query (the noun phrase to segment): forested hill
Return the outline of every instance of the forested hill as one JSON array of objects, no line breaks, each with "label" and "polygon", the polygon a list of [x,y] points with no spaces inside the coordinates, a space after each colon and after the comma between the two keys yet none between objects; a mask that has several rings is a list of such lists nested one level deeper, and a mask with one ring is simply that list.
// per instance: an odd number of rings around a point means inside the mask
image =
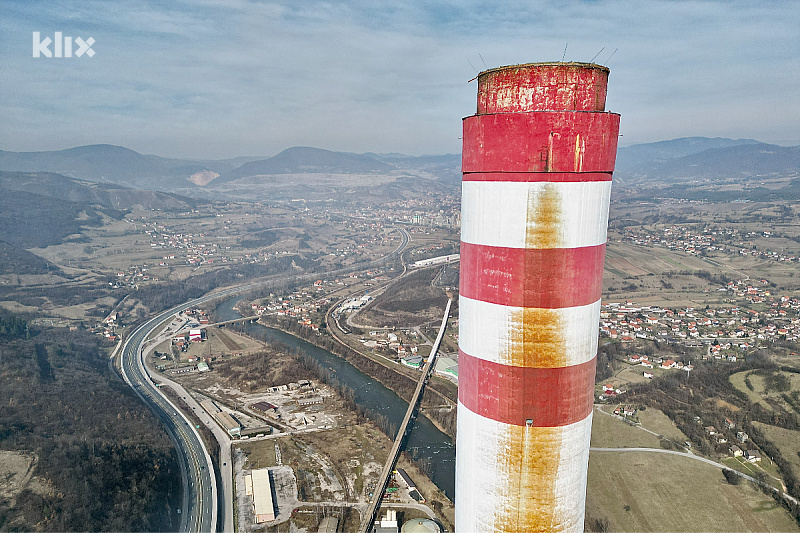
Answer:
[{"label": "forested hill", "polygon": [[81,332],[69,332],[62,328],[37,331],[27,327],[24,318],[0,312],[0,450],[23,451],[38,457],[33,477],[41,482],[29,483],[16,495],[0,499],[0,531],[168,531],[177,529],[180,516],[169,512],[179,507],[181,494],[180,471],[172,444],[156,418],[125,384],[109,370],[107,356],[97,337]]}]

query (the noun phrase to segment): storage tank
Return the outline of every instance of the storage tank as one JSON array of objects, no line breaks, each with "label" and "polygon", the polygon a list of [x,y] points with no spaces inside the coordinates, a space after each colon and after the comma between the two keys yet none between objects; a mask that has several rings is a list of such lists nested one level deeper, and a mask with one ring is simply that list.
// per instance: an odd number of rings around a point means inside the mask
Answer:
[{"label": "storage tank", "polygon": [[601,293],[611,182],[616,153],[620,115],[604,112],[608,69],[592,63],[537,63],[491,69],[478,75],[478,113],[463,120],[459,375],[459,395],[456,458],[456,530],[474,532],[529,531],[583,531],[583,524]]},{"label": "storage tank", "polygon": [[440,533],[441,529],[437,523],[430,519],[425,519],[419,518],[409,520],[404,523],[401,529],[401,533]]}]

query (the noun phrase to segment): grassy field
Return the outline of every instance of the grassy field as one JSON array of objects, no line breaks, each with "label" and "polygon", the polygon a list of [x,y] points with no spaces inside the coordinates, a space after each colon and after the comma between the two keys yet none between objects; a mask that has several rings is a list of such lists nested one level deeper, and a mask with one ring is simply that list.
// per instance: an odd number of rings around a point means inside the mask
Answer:
[{"label": "grassy field", "polygon": [[276,466],[276,460],[275,445],[277,442],[280,447],[280,440],[275,440],[259,441],[250,443],[246,442],[238,442],[234,445],[246,455],[248,463],[247,467],[256,469]]},{"label": "grassy field", "polygon": [[624,365],[622,369],[614,375],[611,381],[615,382],[618,380],[633,384],[644,383],[651,381],[643,376],[643,371],[647,371],[651,373],[656,373],[659,369],[650,369],[637,365]]},{"label": "grassy field", "polygon": [[734,387],[747,395],[751,402],[759,404],[766,409],[771,410],[773,409],[768,403],[764,401],[762,395],[756,392],[756,383],[760,385],[760,390],[763,391],[763,380],[758,376],[752,375],[748,378],[753,386],[754,390],[751,391],[745,384],[745,378],[750,371],[746,371],[733,374],[729,377],[729,380]]},{"label": "grassy field", "polygon": [[685,434],[677,428],[673,422],[662,412],[656,409],[648,408],[647,410],[639,411],[637,415],[643,428],[650,430],[666,438],[674,440],[681,443],[688,440]]},{"label": "grassy field", "polygon": [[642,447],[661,448],[660,440],[657,435],[682,443],[688,439],[665,414],[655,408],[649,408],[637,413],[641,428],[633,426],[615,416],[603,413],[611,413],[616,405],[602,406],[602,412],[594,411],[591,447]]},{"label": "grassy field", "polygon": [[616,417],[605,413],[613,411],[613,406],[603,407],[604,413],[599,413],[596,408],[593,417],[591,447],[641,447],[660,448],[659,440],[656,436],[649,433],[620,420]]},{"label": "grassy field", "polygon": [[[657,532],[800,531],[787,512],[767,496],[745,483],[734,486],[726,482],[719,468],[692,459],[688,454],[684,457],[653,452],[596,452],[590,452],[587,498],[587,514],[594,519],[603,518],[608,519],[611,532]],[[614,417],[594,410],[591,447],[639,447],[660,448],[660,438]],[[637,413],[644,428],[679,442],[686,440],[685,435],[659,410],[651,408]],[[732,468],[753,474],[758,467],[731,463]],[[767,462],[762,466],[768,477],[778,474]],[[789,451],[792,436],[786,435],[783,441]],[[613,410],[613,406],[603,406],[606,412]]]},{"label": "grassy field", "polygon": [[[793,411],[792,407],[783,399],[782,395],[787,393],[791,394],[795,391],[800,391],[800,374],[792,372],[777,372],[786,377],[790,386],[789,391],[778,391],[772,390],[767,393],[765,377],[752,371],[747,371],[734,374],[730,376],[729,380],[737,389],[745,393],[753,403],[758,403],[769,411],[773,408],[765,401],[765,397],[777,402],[790,412]],[[754,390],[751,390],[747,386],[745,378],[749,381]]]},{"label": "grassy field", "polygon": [[775,488],[783,490],[783,486],[776,466],[768,458],[757,463],[751,463],[742,457],[725,457],[719,461],[732,469],[737,470],[745,474],[758,478],[765,476],[763,480]]},{"label": "grassy field", "polygon": [[669,532],[800,531],[787,512],[772,499],[745,483],[734,486],[726,482],[719,468],[686,458],[673,455],[636,452],[590,453],[587,510],[591,516],[605,516],[614,532]]},{"label": "grassy field", "polygon": [[797,352],[789,352],[785,354],[776,355],[775,358],[777,364],[800,370],[800,357],[797,356]]}]

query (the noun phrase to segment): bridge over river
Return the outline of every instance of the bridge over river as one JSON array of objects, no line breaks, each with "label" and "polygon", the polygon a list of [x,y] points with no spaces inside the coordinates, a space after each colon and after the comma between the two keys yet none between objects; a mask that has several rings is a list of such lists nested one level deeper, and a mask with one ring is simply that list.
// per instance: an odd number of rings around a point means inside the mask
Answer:
[{"label": "bridge over river", "polygon": [[376,518],[382,501],[383,495],[388,486],[389,480],[397,461],[399,454],[409,432],[409,424],[415,417],[421,397],[435,363],[436,356],[447,324],[452,300],[448,300],[440,328],[430,354],[423,368],[421,376],[407,410],[385,464],[372,499],[359,529],[359,533],[367,533],[371,528]]}]

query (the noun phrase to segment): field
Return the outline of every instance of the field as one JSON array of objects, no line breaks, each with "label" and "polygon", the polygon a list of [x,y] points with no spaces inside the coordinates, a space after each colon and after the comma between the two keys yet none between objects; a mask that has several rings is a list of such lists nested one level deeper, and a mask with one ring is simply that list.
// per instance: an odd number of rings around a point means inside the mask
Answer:
[{"label": "field", "polygon": [[596,409],[593,415],[591,447],[641,447],[660,448],[659,439],[654,435],[624,422],[610,414],[614,407],[603,407],[602,413]]},{"label": "field", "polygon": [[648,408],[647,410],[643,410],[638,411],[637,415],[643,428],[654,432],[668,439],[672,439],[681,443],[687,440],[686,435],[678,429],[675,425],[665,414],[658,410],[653,408]]},{"label": "field", "polygon": [[672,455],[636,452],[590,453],[587,509],[588,515],[602,514],[608,519],[612,532],[679,531],[685,532],[794,531],[800,530],[789,514],[770,497],[744,483],[734,486],[726,482],[719,468],[686,458]]},{"label": "field", "polygon": [[[748,371],[733,374],[729,378],[729,380],[734,387],[747,395],[751,402],[759,404],[766,409],[771,410],[772,408],[763,398],[759,392],[756,392],[756,384],[762,384],[763,380],[758,376],[753,376],[747,377],[755,390],[751,390],[746,386],[745,379],[750,372]],[[763,386],[759,389],[763,392]]]},{"label": "field", "polygon": [[702,270],[714,273],[730,273],[701,258],[661,248],[639,246],[629,243],[610,240],[607,247],[604,277],[604,301],[634,300],[638,303],[665,307],[692,306],[696,307],[719,302],[714,291],[718,286],[691,274]]},{"label": "field", "polygon": [[638,411],[636,416],[641,427],[634,426],[611,414],[616,405],[596,407],[593,417],[592,447],[640,447],[661,448],[661,440],[659,436],[681,443],[687,440],[686,436],[678,429],[670,419],[659,410],[652,408]]},{"label": "field", "polygon": [[[675,307],[686,305],[695,307],[718,304],[726,295],[717,291],[719,279],[766,279],[784,291],[800,291],[800,277],[796,277],[797,264],[787,260],[779,261],[763,254],[771,252],[792,256],[800,255],[800,233],[796,215],[791,204],[749,202],[693,203],[677,200],[612,202],[610,215],[604,279],[604,300],[611,301],[633,300],[641,304]],[[725,251],[694,245],[702,239],[711,245],[725,247]],[[710,275],[701,278],[697,273]]]},{"label": "field", "polygon": [[751,463],[742,457],[724,457],[719,461],[730,468],[741,472],[757,479],[762,478],[763,481],[769,484],[773,487],[781,490],[784,488],[776,465],[768,459],[755,463]]},{"label": "field", "polygon": [[[685,532],[772,531],[800,531],[787,512],[772,499],[745,482],[735,486],[727,483],[719,468],[692,459],[690,455],[671,455],[655,451],[651,452],[590,452],[587,497],[588,525],[606,519],[611,532],[658,532],[681,531]],[[591,447],[648,447],[660,450],[662,442],[657,436],[594,409]],[[637,414],[645,429],[681,443],[687,439],[661,411],[651,408]],[[776,474],[766,464],[768,475]],[[614,408],[606,405],[603,410],[610,412]],[[788,436],[785,445],[790,445]]]},{"label": "field", "polygon": [[[784,400],[783,395],[788,393],[790,395],[800,391],[800,374],[792,372],[770,372],[764,373],[751,370],[734,374],[730,376],[729,380],[736,388],[746,394],[753,403],[757,403],[766,409],[770,410],[774,409],[767,400],[779,404],[788,411],[792,412],[792,407]],[[778,376],[788,388],[784,390],[767,389],[767,376],[771,375]],[[747,385],[748,381],[752,390]]]}]

